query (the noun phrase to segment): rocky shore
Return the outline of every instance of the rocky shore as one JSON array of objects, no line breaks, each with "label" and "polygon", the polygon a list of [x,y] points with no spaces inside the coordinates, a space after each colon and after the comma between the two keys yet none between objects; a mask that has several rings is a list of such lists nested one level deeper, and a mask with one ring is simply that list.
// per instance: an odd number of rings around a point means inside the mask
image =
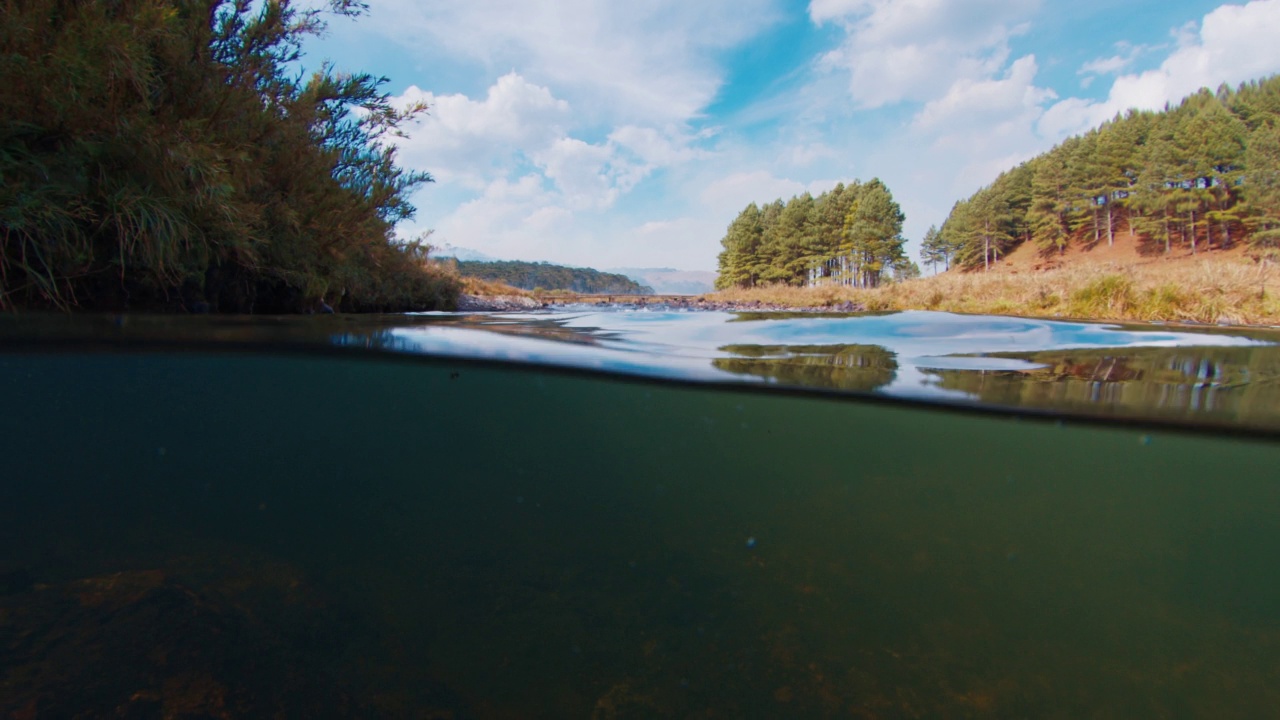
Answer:
[{"label": "rocky shore", "polygon": [[544,308],[548,306],[532,297],[515,295],[485,296],[463,294],[459,296],[456,310],[462,312],[513,311],[534,310]]},{"label": "rocky shore", "polygon": [[799,306],[775,304],[758,301],[721,301],[699,296],[598,296],[557,299],[541,301],[529,296],[485,296],[463,295],[459,298],[457,310],[463,312],[510,312],[543,309],[581,309],[592,308],[622,310],[681,311],[762,312],[850,313],[866,311],[865,305],[848,301],[831,305]]}]

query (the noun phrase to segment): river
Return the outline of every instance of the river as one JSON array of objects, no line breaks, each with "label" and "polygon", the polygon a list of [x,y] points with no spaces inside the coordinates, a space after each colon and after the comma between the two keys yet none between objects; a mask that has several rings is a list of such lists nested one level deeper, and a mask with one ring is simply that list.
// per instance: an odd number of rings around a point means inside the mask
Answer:
[{"label": "river", "polygon": [[589,717],[1261,717],[1280,704],[1280,505],[1276,334],[1273,330],[1119,325],[921,313],[839,316],[574,310],[552,313],[302,318],[9,317],[0,322],[0,451],[0,716]]}]

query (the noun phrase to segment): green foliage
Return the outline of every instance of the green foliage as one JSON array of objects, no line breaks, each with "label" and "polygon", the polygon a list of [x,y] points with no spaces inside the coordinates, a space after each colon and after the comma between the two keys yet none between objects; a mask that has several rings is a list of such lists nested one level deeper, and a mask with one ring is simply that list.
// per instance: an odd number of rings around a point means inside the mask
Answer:
[{"label": "green foliage", "polygon": [[878,179],[874,179],[861,188],[856,205],[851,210],[846,219],[844,235],[851,248],[856,278],[855,285],[861,287],[875,287],[879,284],[883,273],[904,257],[902,247],[905,241],[901,234],[905,217],[886,185]]},{"label": "green foliage", "polygon": [[936,270],[937,265],[942,265],[944,270],[949,270],[952,252],[952,248],[947,244],[936,226],[931,226],[926,233],[922,241],[921,254],[921,260],[929,266],[931,270]]},{"label": "green foliage", "polygon": [[1280,256],[1280,119],[1275,123],[1259,125],[1250,135],[1247,153],[1248,179],[1244,189],[1248,204],[1252,211],[1249,216],[1251,233],[1250,241],[1255,252],[1270,259]]},{"label": "green foliage", "polygon": [[90,0],[70,4],[56,0],[33,0],[8,5],[0,19],[0,235],[0,307],[193,308],[235,311],[294,311],[318,307],[322,300],[353,311],[449,306],[457,290],[456,280],[426,264],[422,246],[394,242],[394,224],[414,214],[407,196],[431,177],[398,168],[388,135],[425,108],[393,109],[378,77],[337,73],[326,65],[305,78],[295,76],[302,41],[324,29],[324,15],[357,16],[363,7],[349,0],[333,0],[326,10],[300,9],[290,0]]},{"label": "green foliage", "polygon": [[1274,135],[1280,123],[1280,76],[1229,88],[1202,90],[1160,113],[1131,111],[1010,171],[958,204],[923,251],[925,262],[951,261],[966,267],[987,267],[999,257],[1030,238],[1043,253],[1062,252],[1074,241],[1113,243],[1117,225],[1124,220],[1151,248],[1170,252],[1179,245],[1194,251],[1204,246],[1228,247],[1245,239],[1258,254],[1280,250],[1280,197],[1275,178],[1280,169],[1280,150]]},{"label": "green foliage", "polygon": [[[761,208],[752,203],[729,225],[722,243],[716,289],[777,284],[797,286],[822,282],[857,284],[878,281],[882,273],[901,258],[901,212],[884,185],[878,180],[869,183],[840,184],[815,198],[806,193],[786,201],[778,200]],[[859,224],[852,235],[847,229],[855,217]],[[910,268],[904,265],[899,268],[908,273]]]},{"label": "green foliage", "polygon": [[459,261],[456,266],[461,276],[505,283],[521,289],[566,290],[581,293],[604,294],[653,294],[653,288],[642,285],[623,275],[602,272],[588,268],[574,268],[551,264],[515,261]]},{"label": "green foliage", "polygon": [[1037,159],[1034,165],[1032,204],[1027,216],[1033,239],[1042,252],[1056,251],[1060,253],[1064,251],[1071,232],[1071,176],[1068,160],[1074,150],[1064,145],[1062,150]]}]

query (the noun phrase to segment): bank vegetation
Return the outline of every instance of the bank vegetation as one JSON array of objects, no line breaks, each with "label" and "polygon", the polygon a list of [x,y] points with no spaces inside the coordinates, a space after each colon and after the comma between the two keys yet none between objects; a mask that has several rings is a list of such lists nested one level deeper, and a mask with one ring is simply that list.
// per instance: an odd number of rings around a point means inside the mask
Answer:
[{"label": "bank vegetation", "polygon": [[408,197],[431,177],[398,167],[392,139],[400,126],[425,108],[393,108],[381,77],[339,71],[326,63],[300,74],[303,41],[323,31],[327,19],[358,16],[364,7],[354,0],[333,0],[321,10],[286,0],[30,0],[7,4],[0,19],[0,308],[131,309],[254,312],[291,312],[333,308],[356,311],[445,308],[455,300],[460,281],[429,262],[424,242],[396,242],[394,226],[415,213]]}]

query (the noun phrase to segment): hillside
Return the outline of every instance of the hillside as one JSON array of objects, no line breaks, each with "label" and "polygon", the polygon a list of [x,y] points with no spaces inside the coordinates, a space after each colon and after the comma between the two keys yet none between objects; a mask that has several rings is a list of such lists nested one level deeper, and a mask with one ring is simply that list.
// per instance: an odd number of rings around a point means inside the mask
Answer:
[{"label": "hillside", "polygon": [[590,294],[653,294],[653,288],[642,285],[623,275],[601,272],[595,269],[567,267],[543,262],[505,261],[482,262],[476,261],[458,261],[456,265],[460,276],[504,283],[513,287],[526,290],[562,290]]},{"label": "hillside", "polygon": [[[1114,229],[1113,243],[1093,243],[1087,232],[1074,234],[1061,252],[1054,250],[1046,251],[1031,243],[1022,243],[990,267],[987,272],[1016,274],[1068,269],[1107,269],[1149,267],[1175,267],[1222,260],[1249,261],[1249,246],[1241,242],[1225,249],[1218,244],[1208,247],[1201,245],[1193,252],[1189,246],[1174,247],[1167,253],[1153,248],[1148,240],[1135,232],[1124,222],[1118,222]],[[964,272],[965,268],[957,267],[951,272]]]},{"label": "hillside", "polygon": [[921,257],[925,264],[991,269],[1002,265],[1010,255],[1040,255],[1045,263],[1066,262],[1074,249],[1088,248],[1081,258],[1126,253],[1115,246],[1126,233],[1132,251],[1139,259],[1170,258],[1244,246],[1253,257],[1280,255],[1280,77],[1275,76],[1233,88],[1204,89],[1159,112],[1129,111],[1006,172],[967,199],[957,202],[941,227],[930,228],[923,241]]}]

